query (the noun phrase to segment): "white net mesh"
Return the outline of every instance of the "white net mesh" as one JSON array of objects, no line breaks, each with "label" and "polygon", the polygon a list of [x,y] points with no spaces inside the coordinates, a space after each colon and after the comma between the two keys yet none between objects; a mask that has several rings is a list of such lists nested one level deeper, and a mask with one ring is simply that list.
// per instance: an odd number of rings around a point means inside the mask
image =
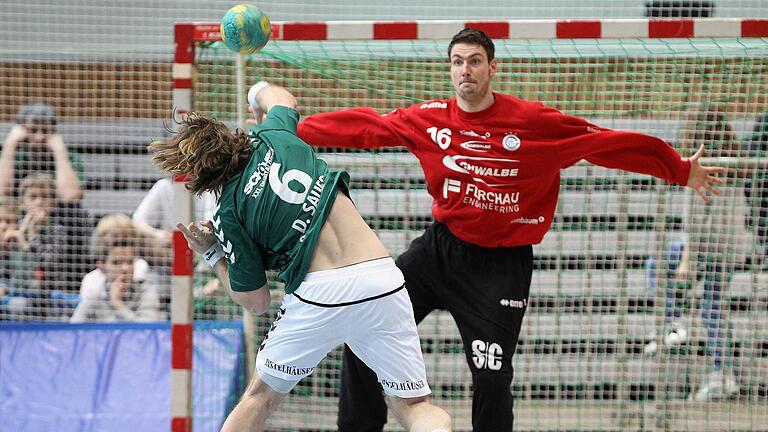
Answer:
[{"label": "white net mesh", "polygon": [[[523,430],[619,430],[657,426],[673,430],[754,428],[765,419],[765,342],[768,332],[763,246],[758,219],[745,220],[761,211],[757,198],[745,199],[745,184],[762,177],[754,131],[762,127],[757,118],[766,110],[768,47],[763,39],[504,40],[496,41],[499,70],[494,89],[543,102],[606,127],[643,132],[664,138],[685,155],[703,143],[709,154],[733,170],[722,195],[705,207],[692,192],[643,176],[583,165],[563,171],[556,221],[542,244],[535,247],[535,270],[530,303],[514,362],[516,374],[512,389],[515,398],[516,428]],[[261,54],[246,59],[245,76],[284,85],[297,95],[302,114],[366,105],[384,111],[426,99],[452,96],[443,52],[447,41],[426,41],[272,42]],[[365,152],[324,149],[323,154],[333,168],[350,171],[353,195],[361,212],[396,257],[429,223],[431,202],[416,158],[400,149]],[[458,431],[470,429],[471,381],[458,332],[449,314],[433,312],[419,327],[435,401],[453,414]],[[340,351],[336,351],[292,394],[270,423],[275,430],[334,424],[340,372]],[[234,58],[215,43],[197,52],[194,108],[234,121],[236,87]],[[682,243],[695,250],[690,257],[695,283],[683,284],[673,270]]]}]

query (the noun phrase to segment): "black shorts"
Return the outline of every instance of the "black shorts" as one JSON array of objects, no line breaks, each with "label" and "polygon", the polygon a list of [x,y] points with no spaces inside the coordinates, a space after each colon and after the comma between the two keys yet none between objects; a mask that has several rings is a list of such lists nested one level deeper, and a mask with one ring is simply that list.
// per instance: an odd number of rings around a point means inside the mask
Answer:
[{"label": "black shorts", "polygon": [[427,229],[423,235],[413,241],[409,249],[397,259],[397,264],[405,276],[406,286],[412,301],[417,324],[433,309],[449,310],[456,321],[464,343],[470,367],[474,373],[483,369],[496,370],[511,370],[511,359],[517,343],[524,314],[527,308],[533,265],[532,246],[488,248],[471,244],[458,239],[444,224],[436,223]]},{"label": "black shorts", "polygon": [[[403,273],[417,323],[435,309],[448,310],[454,317],[464,345],[466,358],[472,375],[473,396],[472,413],[473,432],[507,432],[513,429],[513,414],[510,387],[513,377],[512,361],[527,306],[533,266],[532,246],[488,248],[466,243],[452,234],[444,224],[435,223],[420,237],[414,240],[408,250],[395,261]],[[374,374],[348,350],[346,350],[342,378],[342,388],[338,423],[340,432],[381,432],[387,419],[386,407]]]}]

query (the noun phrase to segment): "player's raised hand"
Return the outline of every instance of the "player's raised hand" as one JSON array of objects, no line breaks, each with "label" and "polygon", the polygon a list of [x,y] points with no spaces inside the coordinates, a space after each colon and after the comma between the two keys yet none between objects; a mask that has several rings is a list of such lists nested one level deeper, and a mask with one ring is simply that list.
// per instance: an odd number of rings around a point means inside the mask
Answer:
[{"label": "player's raised hand", "polygon": [[248,111],[254,116],[251,118],[249,117],[246,121],[247,124],[254,125],[258,125],[263,121],[265,113],[258,101],[257,96],[260,91],[269,85],[264,81],[259,81],[251,86],[248,91],[247,98],[249,104]]},{"label": "player's raised hand", "polygon": [[693,156],[688,159],[691,163],[688,181],[686,186],[695,190],[706,203],[710,199],[708,194],[715,195],[721,194],[714,185],[724,185],[723,180],[715,176],[721,174],[727,170],[723,167],[717,167],[701,166],[700,160],[704,153],[704,145],[702,144]]},{"label": "player's raised hand", "polygon": [[189,248],[196,253],[201,255],[217,242],[217,240],[213,232],[210,221],[204,221],[198,226],[194,222],[186,226],[181,223],[177,223],[177,227],[185,237],[188,243]]},{"label": "player's raised hand", "polygon": [[253,116],[246,118],[246,124],[251,126],[258,125],[266,118],[266,114],[260,110],[254,110],[253,107],[249,106],[248,111]]}]

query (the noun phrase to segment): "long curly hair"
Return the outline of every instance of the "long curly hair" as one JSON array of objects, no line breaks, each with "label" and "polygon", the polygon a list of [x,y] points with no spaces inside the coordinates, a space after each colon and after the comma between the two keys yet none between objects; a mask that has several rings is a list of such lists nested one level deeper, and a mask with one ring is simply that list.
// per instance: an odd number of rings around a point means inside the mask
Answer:
[{"label": "long curly hair", "polygon": [[233,133],[224,123],[194,112],[173,121],[179,126],[175,131],[168,127],[165,128],[172,134],[171,140],[155,140],[148,146],[153,155],[152,160],[160,169],[173,175],[184,175],[189,178],[185,186],[191,192],[198,195],[206,191],[213,193],[218,200],[224,187],[231,178],[245,167],[252,154],[251,141],[244,131],[238,128]]}]

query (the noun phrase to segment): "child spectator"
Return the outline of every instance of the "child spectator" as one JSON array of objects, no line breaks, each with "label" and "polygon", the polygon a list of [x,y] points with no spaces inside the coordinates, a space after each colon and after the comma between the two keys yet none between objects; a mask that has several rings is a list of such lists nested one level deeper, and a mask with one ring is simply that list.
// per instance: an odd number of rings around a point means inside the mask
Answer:
[{"label": "child spectator", "polygon": [[[745,187],[745,194],[751,209],[749,220],[750,224],[756,235],[758,260],[762,261],[763,265],[767,264],[766,259],[768,243],[768,171],[765,164],[749,169]],[[765,161],[768,154],[768,111],[757,119],[752,134],[742,145],[748,152],[749,157]]]},{"label": "child spectator", "polygon": [[[16,249],[28,251],[30,247],[23,232],[19,229],[17,211],[15,207],[10,200],[0,200],[0,257],[2,257],[2,264],[7,266],[8,260],[9,252]],[[0,274],[6,274],[6,266],[0,267]]]},{"label": "child spectator", "polygon": [[24,254],[29,252],[30,247],[25,235],[18,227],[17,209],[7,200],[0,200],[0,320],[15,320],[22,319],[29,312],[30,300],[30,293],[23,285],[18,271],[19,265],[24,259]]},{"label": "child spectator", "polygon": [[98,286],[94,285],[83,291],[80,302],[69,321],[73,323],[82,322],[155,321],[161,320],[160,303],[155,278],[150,277],[140,280],[135,279],[135,263],[139,257],[136,237],[109,234],[96,242],[94,251],[104,278]]},{"label": "child spectator", "polygon": [[39,290],[35,314],[37,318],[54,319],[69,315],[69,311],[54,310],[52,299],[67,298],[76,293],[79,284],[88,266],[86,243],[91,227],[90,218],[80,207],[78,203],[65,203],[56,201],[55,182],[50,174],[36,173],[23,179],[20,186],[22,215],[19,226],[29,244],[30,259],[24,259],[26,282],[36,285]]},{"label": "child spectator", "polygon": [[[710,400],[728,397],[738,393],[739,387],[733,372],[732,338],[728,316],[728,305],[727,296],[736,267],[744,262],[748,243],[745,224],[747,212],[744,198],[745,170],[737,167],[732,167],[727,170],[725,184],[721,187],[719,196],[713,196],[707,203],[696,199],[692,204],[686,229],[687,241],[677,271],[678,280],[703,281],[703,293],[700,306],[700,318],[706,332],[706,357],[708,372],[701,384],[691,398],[698,401]],[[696,148],[703,144],[713,157],[738,158],[746,156],[728,121],[724,104],[705,104],[688,125],[683,136],[682,145],[687,149]]]},{"label": "child spectator", "polygon": [[134,263],[134,270],[133,279],[137,282],[142,282],[148,277],[149,263],[143,258],[145,246],[143,239],[131,219],[127,215],[120,213],[104,215],[99,221],[96,226],[90,240],[91,257],[97,267],[84,276],[81,283],[80,296],[89,296],[94,290],[98,291],[107,279],[103,269],[103,251],[109,241],[114,238],[135,239],[138,255]]}]

